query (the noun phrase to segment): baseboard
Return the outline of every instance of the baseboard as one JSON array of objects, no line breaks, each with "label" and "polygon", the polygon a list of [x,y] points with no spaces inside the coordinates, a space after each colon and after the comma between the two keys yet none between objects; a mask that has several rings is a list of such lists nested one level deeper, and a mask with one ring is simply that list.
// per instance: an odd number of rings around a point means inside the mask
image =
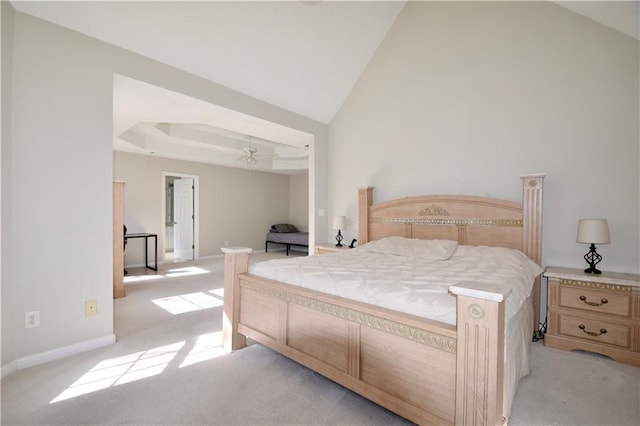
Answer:
[{"label": "baseboard", "polygon": [[3,365],[1,368],[0,378],[4,379],[7,376],[17,371],[17,365],[16,361],[13,361],[6,365]]},{"label": "baseboard", "polygon": [[[109,335],[94,339],[85,341],[59,348],[19,358],[11,364],[15,364],[15,371],[63,358],[80,353],[85,352],[115,343],[116,339],[115,334]],[[4,368],[3,366],[2,371],[4,378]]]}]

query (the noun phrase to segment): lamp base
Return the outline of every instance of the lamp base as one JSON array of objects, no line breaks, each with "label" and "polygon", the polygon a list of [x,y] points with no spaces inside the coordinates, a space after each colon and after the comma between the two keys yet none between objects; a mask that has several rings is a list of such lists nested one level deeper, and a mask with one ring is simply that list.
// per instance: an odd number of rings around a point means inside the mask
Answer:
[{"label": "lamp base", "polygon": [[342,247],[341,241],[343,240],[343,237],[340,230],[338,230],[338,233],[335,238],[337,242],[336,247]]},{"label": "lamp base", "polygon": [[601,271],[596,268],[596,265],[603,259],[596,251],[595,244],[591,244],[589,252],[585,254],[584,258],[590,266],[584,270],[585,273],[596,274],[601,274]]}]

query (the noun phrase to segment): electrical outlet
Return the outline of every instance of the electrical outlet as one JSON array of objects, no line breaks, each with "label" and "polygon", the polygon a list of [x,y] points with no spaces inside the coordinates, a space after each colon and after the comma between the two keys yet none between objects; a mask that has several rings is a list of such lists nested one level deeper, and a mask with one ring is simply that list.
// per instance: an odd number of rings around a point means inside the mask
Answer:
[{"label": "electrical outlet", "polygon": [[25,328],[30,328],[39,327],[40,325],[40,312],[38,311],[33,311],[29,312],[25,312]]},{"label": "electrical outlet", "polygon": [[90,301],[86,301],[85,304],[85,316],[89,316],[97,314],[97,300],[92,300]]}]

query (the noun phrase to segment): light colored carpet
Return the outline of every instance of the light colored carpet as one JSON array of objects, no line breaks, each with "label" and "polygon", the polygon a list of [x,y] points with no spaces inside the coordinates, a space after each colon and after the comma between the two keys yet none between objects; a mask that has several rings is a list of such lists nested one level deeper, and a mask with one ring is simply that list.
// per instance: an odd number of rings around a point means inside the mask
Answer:
[{"label": "light colored carpet", "polygon": [[[199,425],[212,424],[334,424],[349,425],[372,424],[408,424],[405,420],[341,387],[317,374],[257,344],[229,355],[221,355],[219,346],[221,315],[222,259],[214,259],[181,264],[162,265],[156,276],[138,268],[129,270],[127,297],[115,301],[115,330],[118,340],[114,345],[16,372],[2,380],[2,425],[143,424]],[[514,425],[640,425],[640,368],[623,365],[593,354],[566,352],[546,348],[540,343],[534,343],[532,358],[533,373],[520,382],[509,424]],[[279,253],[259,253],[252,257],[256,260],[283,256]]]}]

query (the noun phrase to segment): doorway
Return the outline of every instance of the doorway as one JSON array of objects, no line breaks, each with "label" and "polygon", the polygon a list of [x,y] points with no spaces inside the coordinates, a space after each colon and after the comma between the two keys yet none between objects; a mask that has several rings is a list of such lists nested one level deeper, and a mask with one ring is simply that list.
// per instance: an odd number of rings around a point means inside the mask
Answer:
[{"label": "doorway", "polygon": [[162,177],[163,199],[163,223],[165,224],[163,236],[164,240],[164,246],[163,260],[166,262],[194,260],[199,258],[199,176],[175,172],[163,172]]}]

